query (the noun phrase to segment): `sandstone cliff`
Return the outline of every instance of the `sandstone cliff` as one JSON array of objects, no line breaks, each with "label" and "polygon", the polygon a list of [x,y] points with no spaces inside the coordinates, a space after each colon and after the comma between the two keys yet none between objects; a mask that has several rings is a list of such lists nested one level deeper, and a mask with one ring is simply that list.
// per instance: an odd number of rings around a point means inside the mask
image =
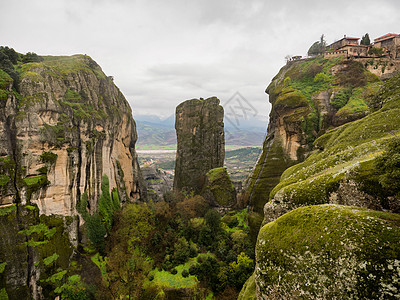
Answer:
[{"label": "sandstone cliff", "polygon": [[[397,271],[392,272],[392,263],[399,264],[398,250],[383,251],[381,245],[392,249],[398,236],[398,215],[378,211],[400,212],[400,203],[397,184],[393,181],[391,186],[385,185],[385,177],[397,178],[398,167],[395,153],[399,143],[400,113],[400,75],[391,74],[391,79],[382,81],[355,61],[326,60],[316,58],[311,60],[297,62],[283,68],[267,89],[273,106],[263,154],[251,179],[248,193],[253,210],[253,228],[261,221],[264,225],[258,235],[256,247],[256,266],[255,279],[250,278],[241,294],[244,297],[262,299],[266,297],[283,298],[290,294],[300,297],[324,299],[339,299],[345,297],[363,298],[367,294],[379,293],[388,297],[400,288],[397,284],[399,277]],[[379,167],[379,161],[391,154],[391,158],[386,166],[388,175]],[[384,257],[380,261],[370,260],[370,251]],[[264,217],[258,210],[264,204]],[[386,227],[391,232],[383,232]],[[344,289],[350,294],[344,295]],[[343,286],[337,290],[336,285]]]},{"label": "sandstone cliff", "polygon": [[205,181],[205,174],[211,169],[223,166],[225,151],[223,116],[224,112],[219,100],[214,96],[205,100],[194,99],[183,102],[176,109],[176,121],[175,125],[177,137],[177,151],[174,182],[174,189],[181,190],[193,190],[198,194],[201,190]]},{"label": "sandstone cliff", "polygon": [[12,81],[2,72],[4,81],[9,80],[9,85],[2,87],[8,96],[2,100],[0,122],[0,153],[2,161],[11,161],[3,166],[12,165],[6,174],[11,176],[3,191],[0,200],[2,204],[17,203],[33,203],[38,205],[41,214],[55,214],[71,216],[76,214],[75,207],[82,192],[87,191],[91,208],[96,210],[96,202],[100,194],[101,179],[104,173],[110,178],[111,188],[116,187],[124,201],[140,198],[139,179],[139,171],[134,146],[137,138],[135,126],[129,105],[122,94],[110,79],[106,77],[97,64],[89,56],[78,55],[70,57],[46,57],[43,62],[22,64],[19,68],[20,74],[19,93],[12,90]]},{"label": "sandstone cliff", "polygon": [[313,149],[313,142],[327,130],[364,117],[373,109],[372,99],[379,89],[381,82],[377,76],[368,71],[361,63],[354,61],[346,61],[342,58],[330,59],[316,58],[293,62],[283,67],[265,91],[269,94],[269,100],[272,105],[269,124],[263,152],[249,181],[247,191],[252,212],[251,220],[252,236],[254,241],[263,217],[263,207],[269,200],[269,195],[272,190],[279,182],[281,174],[289,167],[302,161]]},{"label": "sandstone cliff", "polygon": [[[86,55],[75,55],[70,57],[45,57],[34,62],[24,63],[20,60],[14,64],[15,71],[6,70],[12,75],[18,73],[13,80],[5,71],[0,70],[0,226],[1,235],[0,244],[0,263],[4,266],[0,273],[0,290],[12,298],[17,295],[26,299],[38,299],[50,297],[46,288],[51,283],[51,276],[57,268],[65,269],[69,268],[79,240],[79,216],[77,206],[83,194],[87,195],[88,203],[84,209],[90,214],[97,212],[103,181],[107,177],[107,194],[113,189],[113,199],[123,202],[136,200],[143,196],[140,171],[135,150],[136,134],[135,123],[128,103],[111,78],[106,76],[96,62]],[[92,273],[88,278],[95,277]]]}]

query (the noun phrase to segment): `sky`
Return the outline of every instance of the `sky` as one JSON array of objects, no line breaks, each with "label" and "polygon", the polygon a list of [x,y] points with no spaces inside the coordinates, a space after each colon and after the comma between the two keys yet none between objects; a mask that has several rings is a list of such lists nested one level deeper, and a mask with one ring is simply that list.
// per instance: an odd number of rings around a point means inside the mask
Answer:
[{"label": "sky", "polygon": [[205,0],[201,1],[175,0],[12,0],[0,0],[0,45],[11,47],[21,53],[34,52],[40,55],[62,55],[85,54],[90,56],[100,65],[107,76],[114,76],[114,81],[131,105],[134,115],[156,115],[167,117],[174,114],[176,105],[188,99],[217,96],[223,105],[238,93],[252,109],[252,115],[267,119],[271,107],[265,89],[284,64],[286,55],[305,55],[310,46],[324,34],[328,44],[340,39],[343,35],[361,37],[367,32],[372,39],[388,33],[400,33],[400,1],[396,0],[344,0],[327,1],[323,0],[281,0],[277,1],[263,0]]}]

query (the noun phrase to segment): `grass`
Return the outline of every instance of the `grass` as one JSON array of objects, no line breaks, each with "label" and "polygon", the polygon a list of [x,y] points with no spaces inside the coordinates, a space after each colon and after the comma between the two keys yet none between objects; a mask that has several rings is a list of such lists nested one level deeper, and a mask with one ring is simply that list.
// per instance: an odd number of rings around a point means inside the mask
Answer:
[{"label": "grass", "polygon": [[212,255],[209,253],[200,253],[197,257],[188,259],[189,261],[174,268],[179,272],[174,275],[167,271],[163,270],[160,271],[156,269],[151,271],[149,274],[154,276],[154,279],[151,281],[146,281],[145,285],[149,286],[154,286],[164,288],[172,288],[176,289],[183,288],[193,288],[198,285],[198,281],[196,276],[190,275],[185,278],[181,275],[183,270],[187,270],[188,271],[191,266],[197,263],[197,258],[201,256],[203,260]]},{"label": "grass", "polygon": [[28,177],[23,179],[25,183],[28,187],[30,186],[41,185],[45,185],[47,182],[47,176],[45,175],[42,175],[38,176]]}]

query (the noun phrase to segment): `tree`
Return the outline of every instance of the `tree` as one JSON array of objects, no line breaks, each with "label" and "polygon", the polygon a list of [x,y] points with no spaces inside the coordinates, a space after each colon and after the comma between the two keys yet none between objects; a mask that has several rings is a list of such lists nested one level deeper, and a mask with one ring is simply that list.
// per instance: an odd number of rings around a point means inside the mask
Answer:
[{"label": "tree", "polygon": [[117,212],[109,243],[110,247],[107,263],[108,273],[110,280],[110,290],[115,299],[138,299],[141,292],[143,284],[153,266],[153,261],[147,255],[148,246],[154,226],[154,216],[152,210],[146,205],[132,204],[128,204],[124,209]]},{"label": "tree", "polygon": [[309,49],[308,51],[308,55],[310,56],[314,56],[322,54],[325,51],[326,47],[326,43],[324,34],[322,34],[320,38],[320,41],[315,42]]},{"label": "tree", "polygon": [[29,52],[25,55],[24,55],[22,59],[23,63],[38,62],[40,62],[44,60],[42,57],[37,55],[37,54],[33,52]]},{"label": "tree", "polygon": [[365,45],[369,46],[371,44],[369,35],[367,32],[362,38],[360,43],[361,45]]}]

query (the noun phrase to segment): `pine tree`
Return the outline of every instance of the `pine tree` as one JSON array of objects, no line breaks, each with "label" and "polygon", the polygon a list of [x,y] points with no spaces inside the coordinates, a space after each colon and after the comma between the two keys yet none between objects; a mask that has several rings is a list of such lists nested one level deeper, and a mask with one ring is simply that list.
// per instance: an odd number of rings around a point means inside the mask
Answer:
[{"label": "pine tree", "polygon": [[360,44],[363,45],[367,45],[367,46],[371,44],[369,35],[367,32],[362,38]]}]

